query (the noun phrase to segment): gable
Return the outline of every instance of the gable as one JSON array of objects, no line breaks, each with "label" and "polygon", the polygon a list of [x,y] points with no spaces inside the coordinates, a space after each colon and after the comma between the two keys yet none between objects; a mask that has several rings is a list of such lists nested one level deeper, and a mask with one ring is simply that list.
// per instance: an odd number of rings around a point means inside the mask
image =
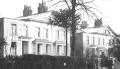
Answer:
[{"label": "gable", "polygon": [[114,31],[107,27],[102,27],[97,31],[99,32],[95,32],[99,34],[110,35],[114,35],[112,36],[116,35],[112,32]]},{"label": "gable", "polygon": [[104,26],[97,28],[93,27],[84,29],[80,29],[83,30],[81,31],[85,33],[96,34],[109,35],[113,36],[118,35],[108,26]]}]

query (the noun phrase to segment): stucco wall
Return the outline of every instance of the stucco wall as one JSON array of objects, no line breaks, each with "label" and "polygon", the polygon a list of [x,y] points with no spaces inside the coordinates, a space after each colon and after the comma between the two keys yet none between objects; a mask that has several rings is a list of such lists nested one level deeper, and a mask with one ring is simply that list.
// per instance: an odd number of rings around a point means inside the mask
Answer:
[{"label": "stucco wall", "polygon": [[[8,55],[12,53],[10,53],[11,42],[15,42],[13,41],[17,42],[17,55],[22,55],[22,43],[20,42],[25,41],[29,41],[29,45],[28,50],[29,48],[28,53],[31,54],[38,54],[34,51],[37,50],[33,48],[37,45],[32,42],[36,39],[42,39],[49,40],[47,41],[51,42],[51,55],[56,55],[55,52],[54,50],[53,52],[53,48],[55,41],[61,41],[64,43],[60,45],[66,46],[65,45],[65,40],[67,40],[63,37],[65,36],[61,34],[60,38],[62,39],[57,40],[56,37],[57,36],[55,31],[58,30],[60,30],[60,32],[65,31],[63,28],[56,26],[52,26],[45,23],[41,23],[32,21],[24,21],[13,19],[5,18],[4,21],[4,39],[5,37],[8,44],[6,50],[7,48],[7,53],[4,54]],[[28,35],[27,37],[29,38],[25,39],[20,39],[19,37],[23,36],[24,35],[21,35],[25,33],[21,31],[23,31],[22,27],[23,29],[23,25],[29,26],[28,27]],[[11,24],[16,24],[17,28],[17,35],[15,36],[12,35],[11,30]],[[38,27],[40,28],[40,37],[36,37],[35,34],[35,28]],[[70,57],[70,32],[68,32],[68,38],[69,36],[68,41],[68,54]],[[48,29],[48,39],[45,39],[44,36],[45,36],[44,33],[43,29],[46,28]],[[43,48],[43,53],[44,51],[43,55],[44,54],[46,53],[44,52],[45,50],[45,48]],[[44,41],[43,43],[45,44]]]}]

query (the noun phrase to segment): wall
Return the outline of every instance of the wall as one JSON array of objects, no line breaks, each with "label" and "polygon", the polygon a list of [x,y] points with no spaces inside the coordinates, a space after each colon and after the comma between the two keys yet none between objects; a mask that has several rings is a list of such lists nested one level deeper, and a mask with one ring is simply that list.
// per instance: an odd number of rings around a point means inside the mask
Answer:
[{"label": "wall", "polygon": [[[65,45],[65,38],[62,36],[63,37],[59,36],[63,39],[58,40],[56,39],[56,35],[55,31],[58,30],[63,30],[64,32],[64,29],[60,27],[56,26],[52,26],[44,23],[42,23],[31,21],[25,21],[17,20],[13,19],[5,18],[4,25],[4,30],[5,28],[4,33],[4,38],[8,39],[6,40],[8,44],[7,47],[7,51],[6,55],[12,54],[11,52],[10,54],[11,42],[13,41],[17,42],[17,55],[20,55],[18,56],[22,55],[22,43],[20,42],[25,41],[29,41],[29,45],[28,49],[29,47],[28,53],[31,54],[38,54],[34,51],[37,49],[33,49],[36,47],[36,44],[32,43],[36,40],[34,39],[42,39],[46,41],[50,42],[52,50],[51,53],[51,55],[56,55],[55,52],[54,50],[53,52],[53,47],[55,42],[57,41],[61,41],[64,43],[60,45],[66,46]],[[12,36],[11,33],[12,35],[11,30],[11,24],[16,24],[17,26],[17,34],[16,36]],[[29,36],[25,37],[21,34],[24,34],[24,32],[22,32],[23,25],[29,26],[28,27],[28,35]],[[35,29],[36,27],[40,27],[40,37],[36,37],[35,34]],[[44,38],[44,34],[42,33],[44,33],[43,29],[46,28],[48,29],[48,39],[46,39]],[[69,44],[68,49],[68,54],[70,57],[70,38],[68,41],[68,46]],[[70,33],[68,33],[68,37],[70,37]],[[45,44],[47,43],[45,42],[41,42]]]}]

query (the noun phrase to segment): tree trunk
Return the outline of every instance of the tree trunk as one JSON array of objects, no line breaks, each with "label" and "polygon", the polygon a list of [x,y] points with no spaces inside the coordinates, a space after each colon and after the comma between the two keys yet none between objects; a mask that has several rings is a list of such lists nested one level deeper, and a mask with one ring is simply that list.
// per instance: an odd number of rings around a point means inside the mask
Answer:
[{"label": "tree trunk", "polygon": [[68,48],[67,41],[67,25],[66,28],[66,57],[67,55],[67,50],[68,52],[67,48],[68,50],[67,46]]},{"label": "tree trunk", "polygon": [[71,41],[72,39],[71,44],[71,56],[75,56],[75,33],[76,27],[75,14],[75,10],[76,0],[72,0],[72,28],[71,29],[72,33],[72,37]]}]

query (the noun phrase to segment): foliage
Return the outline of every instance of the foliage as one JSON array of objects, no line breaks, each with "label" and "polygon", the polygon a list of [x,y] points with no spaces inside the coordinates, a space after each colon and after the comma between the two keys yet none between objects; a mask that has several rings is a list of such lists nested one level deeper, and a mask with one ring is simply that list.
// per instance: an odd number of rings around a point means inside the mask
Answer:
[{"label": "foliage", "polygon": [[83,29],[88,27],[87,21],[82,21],[81,28]]},{"label": "foliage", "polygon": [[6,44],[7,46],[7,43],[5,39],[0,39],[0,49],[4,47]]},{"label": "foliage", "polygon": [[0,59],[0,68],[3,69],[85,69],[86,66],[84,58],[71,57],[61,56],[55,56],[41,55],[32,55],[28,54],[30,55],[25,55],[21,57],[15,57],[14,59],[10,57],[9,60],[4,59]]},{"label": "foliage", "polygon": [[[76,27],[77,24],[76,23],[75,17],[76,19],[75,15],[76,13],[80,13],[81,11],[81,10],[85,12],[87,15],[88,16],[94,18],[92,17],[97,17],[95,18],[99,17],[91,10],[95,10],[100,11],[96,9],[97,8],[92,7],[89,5],[87,4],[90,4],[96,0],[88,0],[90,1],[86,0],[57,0],[56,3],[52,4],[55,5],[56,5],[60,3],[64,3],[68,8],[70,11],[71,9],[71,20],[72,18],[71,25],[71,33],[72,31],[71,38],[71,54],[73,57],[75,53],[74,49],[75,51],[75,39]],[[54,0],[49,0],[52,1],[56,1]],[[62,4],[62,6],[63,6],[63,5]]]},{"label": "foliage", "polygon": [[[71,16],[72,12],[72,11],[68,9],[63,9],[65,10],[60,9],[59,11],[53,11],[52,13],[53,17],[51,18],[50,19],[50,24],[55,25],[57,25],[65,28],[68,27],[66,28],[71,28],[72,26],[72,14]],[[80,15],[76,14],[75,17],[76,22],[78,20],[80,20]]]},{"label": "foliage", "polygon": [[102,18],[100,19],[96,19],[94,25],[95,23],[95,27],[101,27],[103,23]]}]

